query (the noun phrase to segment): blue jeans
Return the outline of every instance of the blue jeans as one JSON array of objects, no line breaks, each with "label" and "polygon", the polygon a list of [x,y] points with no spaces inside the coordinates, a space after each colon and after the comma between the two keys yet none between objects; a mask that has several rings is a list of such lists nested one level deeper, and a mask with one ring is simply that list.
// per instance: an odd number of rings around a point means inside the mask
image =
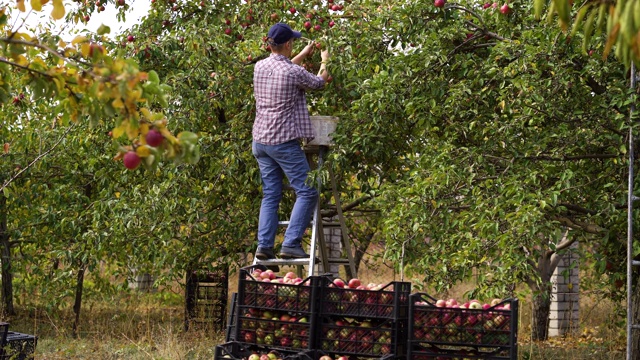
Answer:
[{"label": "blue jeans", "polygon": [[260,210],[258,229],[258,248],[273,248],[278,225],[278,209],[282,197],[283,181],[284,174],[297,195],[284,237],[283,246],[290,247],[300,247],[303,235],[312,217],[318,198],[318,191],[306,183],[307,178],[310,168],[303,150],[296,139],[282,144],[274,145],[266,145],[253,142],[252,147],[252,152],[258,163],[261,175],[263,188],[263,197]]}]

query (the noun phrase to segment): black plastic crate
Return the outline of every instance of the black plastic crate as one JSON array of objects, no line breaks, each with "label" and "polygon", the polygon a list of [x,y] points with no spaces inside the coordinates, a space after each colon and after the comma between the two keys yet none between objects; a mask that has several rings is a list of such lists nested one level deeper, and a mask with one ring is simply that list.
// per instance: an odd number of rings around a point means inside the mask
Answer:
[{"label": "black plastic crate", "polygon": [[226,330],[225,341],[229,342],[231,341],[235,341],[236,332],[235,331],[235,322],[237,319],[237,296],[238,294],[234,292],[232,295],[232,300],[229,313]]},{"label": "black plastic crate", "polygon": [[239,286],[236,305],[237,313],[234,325],[235,329],[235,341],[243,343],[289,351],[296,351],[309,350],[314,348],[316,314],[317,310],[318,291],[320,278],[314,276],[299,280],[298,284],[281,282],[285,279],[279,276],[266,281],[256,274],[256,270],[266,272],[267,268],[261,264],[240,269],[239,278]]},{"label": "black plastic crate", "polygon": [[284,278],[276,277],[270,281],[266,281],[255,275],[254,270],[268,271],[264,265],[256,265],[240,269],[238,291],[238,305],[245,308],[252,307],[250,308],[269,309],[279,311],[285,311],[299,313],[311,314],[317,298],[316,293],[320,279],[319,277],[313,276],[303,279],[300,284],[273,282]]},{"label": "black plastic crate", "polygon": [[228,360],[246,360],[250,359],[252,355],[256,355],[259,357],[253,359],[258,360],[261,355],[267,355],[272,354],[271,359],[304,360],[314,360],[311,356],[304,352],[288,351],[269,349],[263,349],[252,347],[248,345],[236,342],[229,342],[215,346],[214,360],[219,360],[223,359]]},{"label": "black plastic crate", "polygon": [[6,337],[6,344],[3,349],[4,353],[2,359],[20,360],[33,359],[35,355],[35,350],[37,343],[37,336],[9,331]]},{"label": "black plastic crate", "polygon": [[223,331],[225,324],[228,294],[228,270],[225,268],[214,272],[210,271],[195,271],[189,272],[186,280],[185,301],[185,331],[191,327],[204,330],[211,329],[215,331]]},{"label": "black plastic crate", "polygon": [[342,319],[334,320],[325,317],[320,324],[317,345],[319,350],[335,357],[338,356],[378,358],[388,357],[392,358],[406,356],[406,347],[407,325],[406,321],[383,320],[379,319],[367,320]]},{"label": "black plastic crate", "polygon": [[447,359],[462,358],[477,359],[506,359],[517,360],[518,299],[508,299],[485,309],[471,309],[455,307],[436,307],[436,299],[426,294],[419,293],[411,295],[409,321],[409,331],[408,360],[414,360],[442,358]]},{"label": "black plastic crate", "polygon": [[374,290],[341,287],[340,284],[336,284],[336,280],[323,275],[320,294],[320,316],[342,316],[372,318],[399,320],[407,319],[409,310],[409,298],[411,290],[411,283],[394,281],[382,286],[380,289]]}]

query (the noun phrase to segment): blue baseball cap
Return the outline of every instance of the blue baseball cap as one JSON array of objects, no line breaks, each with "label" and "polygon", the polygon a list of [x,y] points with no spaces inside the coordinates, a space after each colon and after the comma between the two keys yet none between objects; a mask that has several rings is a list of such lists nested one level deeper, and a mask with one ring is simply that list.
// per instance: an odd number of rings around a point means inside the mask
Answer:
[{"label": "blue baseball cap", "polygon": [[267,36],[272,39],[274,44],[277,45],[284,44],[292,38],[299,38],[302,36],[300,32],[292,30],[290,26],[284,23],[276,23],[270,28]]}]

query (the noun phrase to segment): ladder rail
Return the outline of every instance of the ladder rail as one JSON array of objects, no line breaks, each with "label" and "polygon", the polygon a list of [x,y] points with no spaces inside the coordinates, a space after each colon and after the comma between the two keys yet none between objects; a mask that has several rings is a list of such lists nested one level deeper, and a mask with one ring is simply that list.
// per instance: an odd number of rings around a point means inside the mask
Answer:
[{"label": "ladder rail", "polygon": [[[635,111],[635,105],[632,101],[630,105],[629,142],[629,174],[628,181],[627,234],[627,301],[627,337],[626,360],[632,360],[633,350],[633,330],[640,328],[640,325],[633,323],[633,306],[632,297],[633,293],[632,284],[633,266],[639,262],[633,260],[633,205],[635,198],[633,194],[634,190],[633,184],[634,180],[634,142],[632,118]],[[636,68],[632,60],[630,72],[630,89],[635,92],[636,82]]]}]

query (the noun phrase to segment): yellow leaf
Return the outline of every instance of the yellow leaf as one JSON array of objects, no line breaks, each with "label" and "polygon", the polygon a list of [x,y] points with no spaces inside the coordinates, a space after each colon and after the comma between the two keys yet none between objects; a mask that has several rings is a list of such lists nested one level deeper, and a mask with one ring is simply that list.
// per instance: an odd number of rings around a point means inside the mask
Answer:
[{"label": "yellow leaf", "polygon": [[78,45],[76,44],[87,42],[87,37],[80,35],[78,35],[72,40],[72,44],[74,45]]},{"label": "yellow leaf", "polygon": [[140,126],[140,131],[142,135],[146,135],[149,131],[149,124],[147,123],[142,123]]},{"label": "yellow leaf", "polygon": [[146,119],[151,120],[152,120],[152,116],[151,113],[148,108],[141,108],[140,111]]},{"label": "yellow leaf", "polygon": [[114,194],[116,198],[120,198],[121,193],[119,192],[115,192],[115,194]]},{"label": "yellow leaf", "polygon": [[27,58],[23,55],[19,55],[16,59],[16,62],[20,65],[26,67],[29,65],[29,62]]},{"label": "yellow leaf", "polygon": [[51,13],[51,16],[56,20],[58,20],[64,17],[65,13],[65,9],[62,0],[53,0],[53,9]]},{"label": "yellow leaf", "polygon": [[42,9],[42,4],[41,0],[30,0],[31,7],[36,11],[41,11]]},{"label": "yellow leaf", "polygon": [[148,157],[149,156],[151,152],[149,147],[148,145],[144,145],[136,148],[136,153],[142,158]]},{"label": "yellow leaf", "polygon": [[113,130],[112,135],[114,139],[121,137],[124,134],[128,123],[127,122],[123,122],[121,125]]},{"label": "yellow leaf", "polygon": [[118,98],[114,100],[112,104],[113,107],[119,109],[124,107],[124,103],[123,103],[121,98]]},{"label": "yellow leaf", "polygon": [[82,55],[86,58],[89,57],[89,54],[91,50],[90,44],[88,43],[83,43],[80,50]]},{"label": "yellow leaf", "polygon": [[24,2],[24,0],[17,0],[17,7],[21,12],[25,12],[26,10]]}]

